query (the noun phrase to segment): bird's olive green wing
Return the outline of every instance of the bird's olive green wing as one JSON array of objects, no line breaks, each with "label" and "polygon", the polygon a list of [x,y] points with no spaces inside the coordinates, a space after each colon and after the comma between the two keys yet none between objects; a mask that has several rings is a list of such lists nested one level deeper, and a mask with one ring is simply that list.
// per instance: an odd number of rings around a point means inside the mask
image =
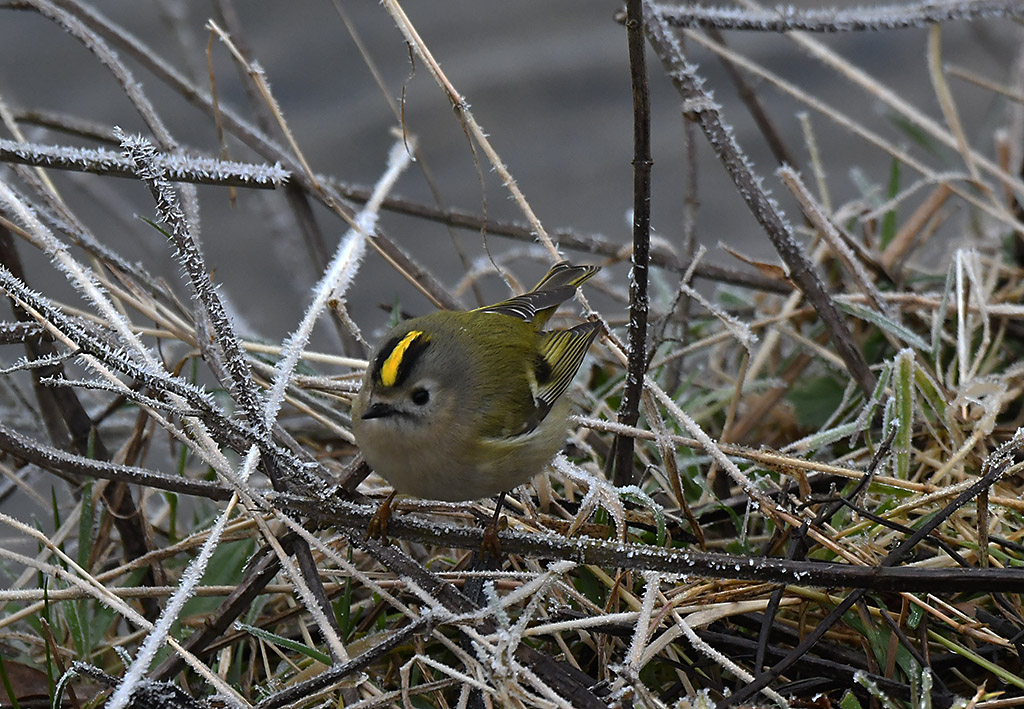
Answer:
[{"label": "bird's olive green wing", "polygon": [[581,365],[592,342],[600,330],[600,322],[587,322],[569,330],[542,334],[536,360],[527,370],[532,398],[532,410],[525,418],[522,427],[510,435],[515,436],[528,434],[537,428],[546,417],[554,404],[567,388]]},{"label": "bird's olive green wing", "polygon": [[569,330],[546,333],[541,337],[540,352],[543,362],[536,373],[537,388],[534,399],[545,414],[568,387],[583,361],[601,326],[596,322],[586,322]]}]

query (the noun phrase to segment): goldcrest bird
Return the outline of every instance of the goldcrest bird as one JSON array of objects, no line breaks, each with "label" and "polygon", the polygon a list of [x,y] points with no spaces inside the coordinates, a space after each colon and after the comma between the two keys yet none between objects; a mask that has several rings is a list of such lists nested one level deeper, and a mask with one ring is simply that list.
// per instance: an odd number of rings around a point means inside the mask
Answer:
[{"label": "goldcrest bird", "polygon": [[[353,433],[366,462],[395,488],[371,521],[369,536],[384,537],[396,493],[437,500],[466,501],[502,494],[532,479],[564,445],[570,404],[562,397],[581,364],[601,325],[590,321],[568,330],[542,331],[545,324],[561,303],[572,297],[578,286],[595,274],[600,266],[575,266],[560,261],[530,292],[472,311],[440,311],[400,323],[388,333],[370,361],[360,391],[352,406]],[[489,534],[494,545],[497,510]]]}]

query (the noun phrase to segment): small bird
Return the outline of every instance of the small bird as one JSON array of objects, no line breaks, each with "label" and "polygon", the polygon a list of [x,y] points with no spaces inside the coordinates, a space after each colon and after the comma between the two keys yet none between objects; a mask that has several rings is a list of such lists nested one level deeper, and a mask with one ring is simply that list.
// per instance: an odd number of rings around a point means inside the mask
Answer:
[{"label": "small bird", "polygon": [[393,498],[400,493],[426,499],[465,501],[499,495],[497,510],[485,535],[484,548],[497,554],[496,526],[504,494],[532,478],[563,447],[568,427],[569,401],[562,398],[601,327],[599,322],[587,322],[570,329],[546,332],[542,329],[555,310],[601,267],[563,262],[556,264],[530,292],[472,311],[440,311],[400,323],[387,334],[369,362],[360,391],[352,406],[353,433],[366,462],[395,488],[371,520],[367,536],[385,539]]}]

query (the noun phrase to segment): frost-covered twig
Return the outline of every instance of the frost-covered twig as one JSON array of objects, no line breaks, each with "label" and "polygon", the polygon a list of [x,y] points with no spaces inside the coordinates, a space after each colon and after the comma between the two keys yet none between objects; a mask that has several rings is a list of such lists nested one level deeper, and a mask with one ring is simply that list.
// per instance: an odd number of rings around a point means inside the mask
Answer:
[{"label": "frost-covered twig", "polygon": [[[417,593],[427,592],[434,603],[448,612],[461,616],[468,614],[473,615],[478,609],[477,604],[452,585],[393,546],[386,546],[374,539],[364,539],[364,532],[369,516],[350,527],[345,533],[353,544],[358,546],[398,577],[412,582]],[[537,650],[524,643],[516,648],[515,653],[518,660],[528,666],[539,676],[545,678],[549,684],[560,687],[563,694],[574,696],[579,706],[597,709],[606,705],[592,694],[588,685],[582,684],[580,676],[569,673],[545,653]],[[462,652],[457,645],[446,644],[447,649],[457,655]],[[335,500],[327,504],[341,504],[351,511],[360,508]],[[276,505],[282,507],[285,498],[275,498]],[[480,627],[481,632],[490,632],[485,623]],[[444,635],[434,636],[445,644]],[[298,529],[300,534],[309,535],[304,530]],[[473,633],[472,628],[466,628],[464,632]],[[324,552],[337,555],[332,549]],[[479,549],[479,540],[473,548]],[[392,519],[392,525],[399,520]],[[326,507],[321,505],[321,512]],[[369,513],[368,508],[361,508]]]},{"label": "frost-covered twig", "polygon": [[[278,164],[266,165],[228,161],[214,158],[178,154],[156,153],[154,163],[165,172],[167,179],[173,182],[185,182],[226,186],[240,186],[258,188],[273,188],[285,185],[291,174]],[[0,162],[84,172],[100,175],[135,178],[134,167],[128,158],[117,152],[103,148],[91,148],[22,143],[0,138]]]},{"label": "frost-covered twig", "polygon": [[[205,390],[178,377],[171,376],[161,368],[141,363],[137,354],[108,342],[95,329],[87,327],[84,322],[66,315],[46,297],[30,289],[0,265],[0,288],[21,305],[40,313],[48,324],[91,365],[105,368],[105,376],[112,384],[121,382],[109,372],[118,371],[128,375],[142,387],[174,397],[181,397],[176,403],[177,411],[186,411],[186,405],[201,413],[202,420],[222,442],[239,450],[246,450],[253,440],[260,440],[265,460],[270,461],[275,469],[288,471],[292,478],[303,481],[306,477],[306,465],[289,452],[253,434],[252,430],[228,417]],[[212,453],[206,434],[193,427],[194,432],[202,435],[193,443],[206,446],[207,452]],[[125,386],[122,392],[131,398],[135,393]]]},{"label": "frost-covered twig", "polygon": [[314,290],[314,297],[297,329],[288,337],[283,345],[281,356],[275,368],[274,379],[266,401],[265,422],[269,427],[276,418],[283,402],[286,389],[292,373],[308,341],[315,323],[332,298],[342,298],[347,291],[362,261],[366,248],[366,241],[374,232],[381,201],[410,162],[411,154],[404,141],[398,141],[392,148],[389,154],[387,170],[378,183],[373,196],[362,211],[355,218],[356,227],[350,230],[340,241],[334,256]]},{"label": "frost-covered twig", "polygon": [[898,321],[898,314],[884,299],[863,264],[848,246],[831,220],[814,198],[795,169],[787,165],[778,169],[776,173],[797,200],[805,215],[813,226],[820,232],[832,250],[853,277],[858,288],[869,297],[882,314],[893,320]]},{"label": "frost-covered twig", "polygon": [[231,379],[227,384],[231,386],[248,420],[259,435],[266,435],[263,417],[262,397],[256,387],[247,361],[231,320],[211,279],[199,244],[192,234],[192,228],[185,216],[173,188],[167,178],[165,169],[155,162],[156,152],[151,144],[140,136],[129,136],[121,133],[122,149],[132,164],[137,176],[145,182],[153,195],[160,218],[169,228],[168,233],[180,263],[187,274],[195,297],[201,303],[215,333]]},{"label": "frost-covered twig", "polygon": [[30,289],[6,269],[0,266],[0,289],[20,304],[39,312],[53,329],[66,335],[79,353],[96,359],[116,371],[120,371],[149,386],[181,396],[192,406],[207,410],[213,410],[217,407],[212,397],[202,389],[177,377],[173,377],[158,369],[140,364],[132,353],[110,342],[93,329],[87,327],[84,322],[66,315],[49,299],[43,295]]}]

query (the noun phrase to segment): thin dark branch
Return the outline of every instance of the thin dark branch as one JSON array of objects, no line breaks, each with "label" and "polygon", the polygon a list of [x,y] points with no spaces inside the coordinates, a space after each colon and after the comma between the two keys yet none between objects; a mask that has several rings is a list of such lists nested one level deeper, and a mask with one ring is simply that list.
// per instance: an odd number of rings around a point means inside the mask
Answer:
[{"label": "thin dark branch", "polygon": [[[396,196],[389,196],[382,201],[382,209],[474,231],[501,236],[529,243],[536,242],[536,234],[528,225],[520,222],[495,220],[458,208],[442,209]],[[701,262],[693,269],[695,277],[776,293],[785,294],[792,292],[792,287],[785,282],[752,273]],[[550,229],[550,236],[560,247],[615,258],[622,257],[623,245],[598,233],[582,233],[566,228]],[[650,253],[650,264],[678,272],[689,270],[692,258],[689,251],[683,256],[654,244]],[[355,202],[365,202],[370,198],[371,188],[333,181],[332,186],[345,197]]]},{"label": "thin dark branch", "polygon": [[54,131],[116,146],[118,143],[109,124],[100,123],[62,112],[45,109],[39,107],[29,110],[13,111],[14,117],[17,122],[47,128]]},{"label": "thin dark branch", "polygon": [[[308,542],[302,538],[297,538],[292,551],[301,575],[309,590],[335,636],[339,638],[343,637],[339,624],[325,589]],[[336,651],[333,643],[328,643],[332,659],[336,663],[342,660]]]},{"label": "thin dark branch", "polygon": [[0,450],[33,464],[48,472],[56,471],[77,475],[141,485],[149,488],[202,497],[213,500],[229,500],[233,492],[213,482],[174,476],[151,470],[84,457],[42,445],[0,423]]},{"label": "thin dark branch", "polygon": [[[626,29],[633,101],[633,160],[634,182],[633,186],[632,263],[630,274],[630,298],[628,335],[627,372],[618,414],[618,422],[623,425],[633,427],[639,419],[639,407],[647,362],[648,290],[650,255],[650,214],[652,158],[650,140],[650,99],[647,76],[641,0],[628,0],[626,7]],[[617,486],[633,484],[634,438],[624,435],[616,435],[612,454],[608,459],[613,471],[612,479]]]}]

